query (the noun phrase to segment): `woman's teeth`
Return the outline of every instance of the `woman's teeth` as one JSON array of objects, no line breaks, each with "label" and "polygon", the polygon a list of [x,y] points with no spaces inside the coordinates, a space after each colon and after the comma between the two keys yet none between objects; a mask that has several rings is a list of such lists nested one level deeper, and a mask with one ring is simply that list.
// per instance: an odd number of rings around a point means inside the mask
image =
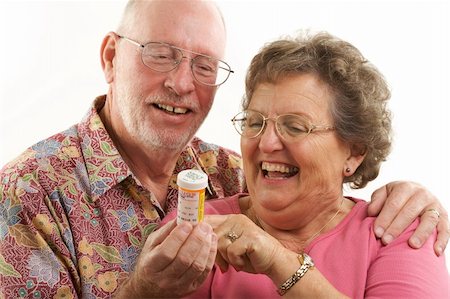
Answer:
[{"label": "woman's teeth", "polygon": [[287,178],[293,176],[298,173],[299,170],[298,167],[293,166],[289,166],[285,164],[263,162],[261,167],[265,176],[267,177],[274,178]]}]

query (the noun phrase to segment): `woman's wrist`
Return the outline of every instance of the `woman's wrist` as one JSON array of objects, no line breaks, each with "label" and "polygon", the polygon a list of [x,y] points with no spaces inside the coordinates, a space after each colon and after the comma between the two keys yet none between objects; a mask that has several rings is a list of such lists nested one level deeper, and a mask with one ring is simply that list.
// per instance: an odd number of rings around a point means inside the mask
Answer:
[{"label": "woman's wrist", "polygon": [[269,270],[266,274],[273,282],[277,287],[286,281],[299,267],[298,254],[285,248],[275,257],[275,258]]},{"label": "woman's wrist", "polygon": [[[298,281],[290,286],[289,290],[285,293],[284,298],[315,297],[340,298],[348,298],[337,290],[321,273],[318,269],[310,267],[308,269]],[[294,275],[302,266],[298,258],[299,254],[284,248],[284,250],[279,253],[275,259],[268,275],[274,283],[274,287],[278,290],[279,287]]]},{"label": "woman's wrist", "polygon": [[287,280],[278,287],[278,294],[283,295],[291,289],[309,270],[314,268],[314,263],[309,255],[305,253],[304,253],[297,255],[298,261],[299,259],[300,266]]}]

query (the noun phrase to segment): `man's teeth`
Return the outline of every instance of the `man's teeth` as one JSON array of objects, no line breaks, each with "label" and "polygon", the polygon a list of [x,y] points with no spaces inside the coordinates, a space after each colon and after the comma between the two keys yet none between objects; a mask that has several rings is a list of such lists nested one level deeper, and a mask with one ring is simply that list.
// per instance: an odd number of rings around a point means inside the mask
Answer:
[{"label": "man's teeth", "polygon": [[187,112],[187,109],[185,108],[174,107],[167,105],[161,104],[157,104],[158,107],[167,111],[179,114],[183,114]]},{"label": "man's teeth", "polygon": [[273,163],[263,162],[262,165],[262,170],[268,171],[269,172],[273,172],[290,173],[294,173],[298,172],[298,168],[293,166],[288,166],[284,164]]}]

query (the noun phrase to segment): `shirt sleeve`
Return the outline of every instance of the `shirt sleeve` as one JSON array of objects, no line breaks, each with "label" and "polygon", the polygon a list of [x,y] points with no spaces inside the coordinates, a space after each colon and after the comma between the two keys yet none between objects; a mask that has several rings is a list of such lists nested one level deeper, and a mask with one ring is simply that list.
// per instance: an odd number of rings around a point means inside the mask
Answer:
[{"label": "shirt sleeve", "polygon": [[390,244],[381,248],[378,255],[372,262],[368,271],[365,298],[449,298],[449,276],[445,264],[445,258],[442,254],[439,258],[434,254],[433,245],[436,235],[436,231],[419,250],[409,247],[407,241],[416,227],[419,221],[417,220],[406,232],[401,235]]},{"label": "shirt sleeve", "polygon": [[0,192],[0,298],[51,298],[58,297],[74,298],[78,297],[76,289],[80,287],[80,283],[76,268],[73,262],[73,248],[69,248],[71,236],[64,233],[70,232],[68,222],[55,215],[60,215],[52,204],[52,200],[43,190],[39,184],[35,172],[21,174],[5,171],[0,174],[1,183]]}]

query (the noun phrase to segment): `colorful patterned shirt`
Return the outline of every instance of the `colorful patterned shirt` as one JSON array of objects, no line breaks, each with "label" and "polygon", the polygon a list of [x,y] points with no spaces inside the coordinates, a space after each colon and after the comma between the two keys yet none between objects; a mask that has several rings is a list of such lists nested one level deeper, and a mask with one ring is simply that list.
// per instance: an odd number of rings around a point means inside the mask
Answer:
[{"label": "colorful patterned shirt", "polygon": [[98,114],[105,101],[105,95],[95,99],[92,107],[81,123],[36,144],[29,148],[15,160],[7,164],[0,172],[0,298],[109,298],[132,269],[145,240],[165,215],[177,207],[177,195],[176,176],[181,170],[200,167],[209,177],[207,199],[229,196],[243,191],[244,182],[241,159],[237,153],[195,138],[188,144],[179,157],[168,187],[166,206],[162,208],[151,191],[144,188],[134,176],[120,155],[109,136]]}]

